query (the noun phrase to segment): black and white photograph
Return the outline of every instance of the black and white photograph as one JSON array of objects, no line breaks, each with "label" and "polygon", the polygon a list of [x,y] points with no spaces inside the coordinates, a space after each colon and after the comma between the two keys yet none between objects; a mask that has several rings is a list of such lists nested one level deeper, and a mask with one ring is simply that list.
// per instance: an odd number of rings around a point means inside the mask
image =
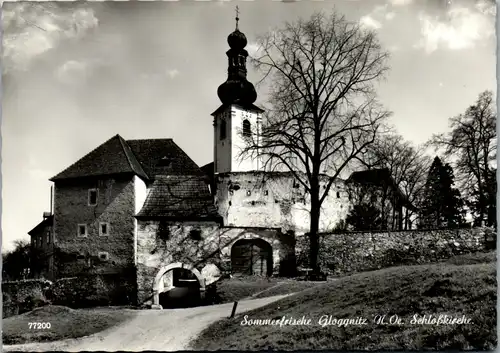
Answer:
[{"label": "black and white photograph", "polygon": [[2,49],[1,59],[2,309],[2,338],[4,351],[302,351],[494,351],[497,346],[497,155],[496,2],[492,0],[292,0],[132,1],[3,1],[1,9]]}]

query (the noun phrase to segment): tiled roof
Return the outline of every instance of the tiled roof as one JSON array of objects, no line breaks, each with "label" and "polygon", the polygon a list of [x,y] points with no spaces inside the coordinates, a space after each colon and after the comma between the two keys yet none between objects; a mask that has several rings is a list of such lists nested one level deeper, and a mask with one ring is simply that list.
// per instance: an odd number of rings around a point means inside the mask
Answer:
[{"label": "tiled roof", "polygon": [[205,176],[195,175],[159,175],[154,182],[142,208],[136,217],[150,219],[159,218],[173,220],[209,220],[220,221],[221,219],[214,205],[212,196],[210,194]]},{"label": "tiled roof", "polygon": [[93,176],[118,174],[125,173],[133,173],[145,179],[149,178],[132,152],[126,141],[120,135],[116,135],[99,146],[57,175],[50,179],[52,181],[74,178]]},{"label": "tiled roof", "polygon": [[215,183],[214,166],[214,162],[212,162],[200,167],[200,168],[206,176],[211,187],[211,191],[212,195],[216,195],[216,188],[217,184]]},{"label": "tiled roof", "polygon": [[191,175],[202,174],[201,170],[195,162],[171,139],[145,139],[141,140],[126,140],[136,158],[141,164],[144,170],[151,179],[158,175]]},{"label": "tiled roof", "polygon": [[132,173],[146,180],[153,180],[156,175],[184,175],[188,174],[193,175],[203,173],[192,159],[178,146],[174,143],[172,139],[153,139],[131,140],[125,141],[121,136],[116,135],[83,157],[66,169],[54,177],[49,180],[53,181],[65,179],[126,173]]}]

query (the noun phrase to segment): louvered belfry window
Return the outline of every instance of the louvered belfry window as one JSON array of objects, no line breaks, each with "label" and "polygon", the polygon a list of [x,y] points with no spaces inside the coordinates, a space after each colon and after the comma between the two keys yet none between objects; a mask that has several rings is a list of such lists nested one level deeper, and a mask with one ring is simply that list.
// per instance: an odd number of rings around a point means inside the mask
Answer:
[{"label": "louvered belfry window", "polygon": [[243,122],[243,136],[251,136],[251,123],[247,120],[245,119]]}]

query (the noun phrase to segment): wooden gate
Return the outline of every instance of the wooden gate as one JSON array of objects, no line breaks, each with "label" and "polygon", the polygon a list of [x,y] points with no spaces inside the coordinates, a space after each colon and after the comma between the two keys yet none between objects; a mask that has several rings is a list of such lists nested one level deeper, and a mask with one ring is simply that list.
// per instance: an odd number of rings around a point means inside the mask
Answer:
[{"label": "wooden gate", "polygon": [[270,244],[261,239],[246,239],[237,241],[232,247],[231,252],[231,257],[232,273],[235,274],[247,275],[268,276],[272,275],[272,248]]}]

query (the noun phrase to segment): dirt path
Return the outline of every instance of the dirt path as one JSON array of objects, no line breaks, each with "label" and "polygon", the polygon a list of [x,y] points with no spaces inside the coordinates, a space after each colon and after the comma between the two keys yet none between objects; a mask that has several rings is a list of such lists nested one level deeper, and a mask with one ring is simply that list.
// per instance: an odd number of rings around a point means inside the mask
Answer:
[{"label": "dirt path", "polygon": [[[184,309],[152,310],[134,310],[138,315],[132,319],[118,326],[84,338],[44,343],[3,346],[4,351],[67,351],[71,352],[82,351],[141,351],[150,350],[169,351],[186,350],[190,341],[195,337],[205,328],[212,323],[230,315],[233,303]],[[237,314],[263,306],[287,296],[281,295],[265,298],[240,301],[237,308]]]}]

